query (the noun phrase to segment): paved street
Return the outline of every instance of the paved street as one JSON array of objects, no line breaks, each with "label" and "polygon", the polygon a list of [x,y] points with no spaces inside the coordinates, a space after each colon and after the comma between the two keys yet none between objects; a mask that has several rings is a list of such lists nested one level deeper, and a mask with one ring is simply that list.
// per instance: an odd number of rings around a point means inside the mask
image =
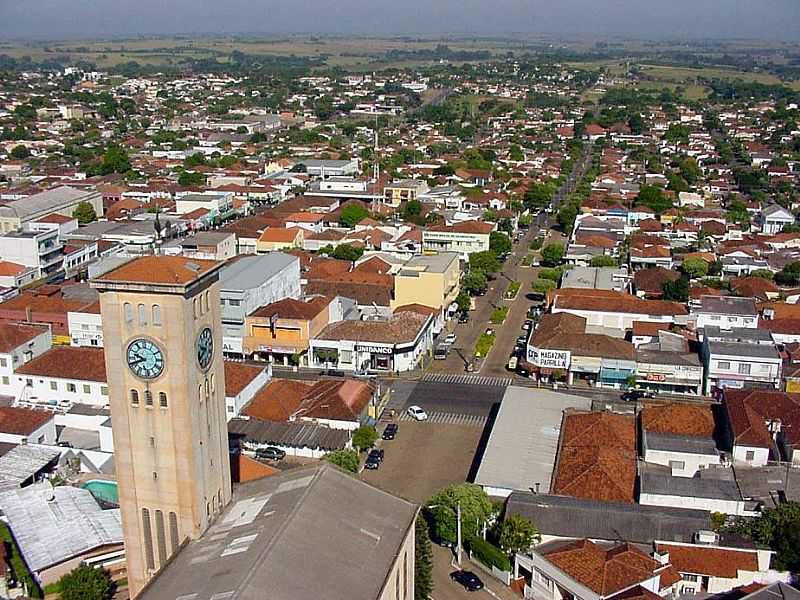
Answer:
[{"label": "paved street", "polygon": [[450,573],[458,568],[450,565],[454,560],[452,550],[433,544],[434,563],[433,576],[434,588],[429,600],[462,600],[468,598],[475,600],[494,598],[505,600],[519,600],[520,596],[518,596],[509,588],[472,564],[467,557],[466,553],[463,554],[462,565],[465,570],[471,570],[483,581],[485,588],[478,592],[468,592],[460,584],[453,582],[450,578]]}]

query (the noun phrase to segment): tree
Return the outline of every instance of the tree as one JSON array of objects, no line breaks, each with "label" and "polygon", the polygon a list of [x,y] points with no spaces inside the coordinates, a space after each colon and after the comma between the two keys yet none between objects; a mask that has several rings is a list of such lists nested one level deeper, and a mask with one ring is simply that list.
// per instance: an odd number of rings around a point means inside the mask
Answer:
[{"label": "tree", "polygon": [[351,228],[361,221],[369,216],[369,213],[366,208],[359,203],[350,203],[345,206],[340,213],[339,224],[345,227]]},{"label": "tree", "polygon": [[352,473],[358,473],[359,461],[358,453],[354,450],[347,449],[343,450],[338,450],[327,453],[324,458],[327,461],[343,469]]},{"label": "tree", "polygon": [[494,273],[500,270],[500,264],[495,254],[490,251],[471,253],[469,256],[469,264],[471,270],[479,270],[485,273]]},{"label": "tree", "polygon": [[564,249],[564,245],[560,243],[552,243],[543,247],[541,251],[542,263],[545,266],[552,267],[560,264],[564,256],[565,251]]},{"label": "tree", "polygon": [[178,180],[179,185],[186,187],[187,186],[197,186],[205,184],[206,179],[204,174],[200,172],[190,172],[184,171],[180,173]]},{"label": "tree", "polygon": [[94,207],[89,201],[82,201],[77,205],[72,214],[73,218],[77,219],[79,224],[82,225],[95,221],[97,217]]},{"label": "tree", "polygon": [[549,279],[544,279],[540,278],[532,281],[532,288],[534,292],[541,294],[546,294],[550,290],[557,287],[557,283]]},{"label": "tree", "polygon": [[753,518],[737,518],[729,528],[735,533],[742,535],[760,544],[767,545],[777,553],[774,568],[781,570],[788,570],[796,573],[800,572],[800,503],[794,502],[786,502],[775,507],[765,509],[760,516]]},{"label": "tree", "polygon": [[428,529],[428,525],[421,513],[416,518],[415,529],[415,600],[428,600],[433,590],[433,579],[432,575],[433,565],[433,557]]},{"label": "tree", "polygon": [[464,290],[462,289],[456,297],[455,302],[457,306],[459,311],[463,313],[467,312],[471,307],[471,302],[469,294]]},{"label": "tree", "polygon": [[365,450],[372,447],[378,438],[377,430],[372,426],[364,425],[355,430],[352,435],[352,443],[354,447],[361,451]]},{"label": "tree", "polygon": [[484,292],[488,286],[487,278],[484,272],[478,269],[471,269],[463,278],[461,286],[462,290],[471,295],[478,295]]},{"label": "tree", "polygon": [[82,564],[59,579],[58,584],[61,600],[108,600],[112,597],[114,586],[108,574],[105,570]]},{"label": "tree", "polygon": [[501,549],[508,554],[512,555],[518,552],[529,549],[535,543],[541,540],[541,536],[538,530],[531,521],[519,515],[511,515],[510,517],[506,517],[500,526],[498,540]]},{"label": "tree", "polygon": [[592,267],[612,267],[617,266],[617,261],[613,257],[606,255],[592,257],[591,264]]},{"label": "tree", "polygon": [[785,265],[783,269],[774,275],[774,280],[777,284],[785,286],[795,286],[800,284],[800,261],[796,261]]},{"label": "tree", "polygon": [[574,227],[574,223],[578,213],[578,209],[570,204],[562,207],[557,214],[557,220],[560,226],[565,233],[570,233]]},{"label": "tree", "polygon": [[659,214],[673,207],[672,201],[665,197],[662,189],[658,187],[650,185],[641,185],[637,200],[639,203],[647,207]]},{"label": "tree", "polygon": [[530,209],[535,208],[542,208],[549,205],[555,191],[553,184],[549,183],[534,183],[526,190],[523,201],[526,208]]},{"label": "tree", "polygon": [[431,517],[434,536],[436,540],[456,542],[456,508],[460,504],[462,520],[462,535],[465,540],[476,536],[483,525],[490,517],[492,513],[492,505],[487,494],[481,487],[474,484],[465,483],[447,486],[434,495],[428,502]]},{"label": "tree", "polygon": [[682,276],[673,281],[666,281],[662,287],[663,299],[680,302],[684,302],[688,301],[689,291],[690,287],[688,278],[686,276]]},{"label": "tree", "polygon": [[364,251],[364,247],[358,247],[347,244],[340,244],[333,250],[332,255],[334,258],[342,260],[355,261],[363,255]]},{"label": "tree", "polygon": [[498,257],[511,252],[512,248],[512,243],[508,235],[501,232],[495,231],[490,233],[490,251],[494,253]]},{"label": "tree", "polygon": [[119,146],[111,145],[106,149],[100,167],[100,175],[107,175],[113,173],[125,173],[131,170],[131,164],[127,152]]},{"label": "tree", "polygon": [[682,262],[681,270],[691,279],[703,277],[707,276],[709,264],[705,260],[698,258],[688,258]]},{"label": "tree", "polygon": [[750,276],[763,278],[768,280],[772,280],[774,276],[773,272],[768,269],[756,269],[750,273]]},{"label": "tree", "polygon": [[11,157],[17,160],[23,160],[31,156],[31,154],[27,147],[22,145],[14,146],[10,152]]}]

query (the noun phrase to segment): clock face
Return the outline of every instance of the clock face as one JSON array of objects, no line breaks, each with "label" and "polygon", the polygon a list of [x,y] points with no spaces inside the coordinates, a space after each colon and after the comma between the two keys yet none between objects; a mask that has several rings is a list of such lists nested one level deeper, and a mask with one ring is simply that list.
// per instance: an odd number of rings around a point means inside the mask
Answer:
[{"label": "clock face", "polygon": [[213,336],[210,328],[204,328],[199,335],[197,341],[196,348],[198,364],[204,370],[208,368],[212,361],[213,357]]},{"label": "clock face", "polygon": [[129,344],[126,357],[128,366],[137,377],[144,379],[154,379],[160,376],[163,372],[165,363],[163,352],[155,343],[148,339],[143,338],[139,338],[134,340]]}]

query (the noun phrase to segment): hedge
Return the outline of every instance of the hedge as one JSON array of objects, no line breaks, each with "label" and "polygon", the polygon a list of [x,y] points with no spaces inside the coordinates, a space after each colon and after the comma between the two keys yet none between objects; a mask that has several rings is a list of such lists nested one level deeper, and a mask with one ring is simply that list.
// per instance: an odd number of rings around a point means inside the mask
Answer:
[{"label": "hedge", "polygon": [[493,566],[503,571],[511,572],[511,564],[509,558],[503,552],[503,551],[490,543],[480,538],[472,538],[468,543],[471,553],[481,562],[488,566]]}]

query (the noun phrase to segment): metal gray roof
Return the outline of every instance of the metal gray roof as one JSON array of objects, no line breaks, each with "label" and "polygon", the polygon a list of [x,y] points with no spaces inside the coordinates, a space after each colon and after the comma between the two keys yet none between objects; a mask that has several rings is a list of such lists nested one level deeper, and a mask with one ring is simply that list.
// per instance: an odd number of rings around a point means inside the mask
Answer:
[{"label": "metal gray roof", "polygon": [[776,359],[780,360],[780,356],[775,346],[771,345],[748,343],[726,342],[715,342],[711,341],[708,344],[711,355],[723,355],[728,356]]},{"label": "metal gray roof", "polygon": [[0,207],[0,215],[4,217],[18,217],[22,220],[52,211],[56,211],[66,206],[97,195],[100,192],[81,190],[67,186],[61,186],[20,199],[9,202]]},{"label": "metal gray roof", "polygon": [[675,477],[647,464],[642,470],[640,478],[640,490],[642,494],[649,494],[703,498],[734,501],[741,501],[742,499],[730,469],[721,468],[717,469],[712,468],[700,470],[695,477]]},{"label": "metal gray roof", "polygon": [[538,482],[540,490],[548,490],[557,451],[563,410],[567,408],[590,410],[592,399],[539,389],[516,387],[507,387],[495,421],[474,482],[479,485],[515,490],[531,490]]},{"label": "metal gray roof", "polygon": [[622,540],[638,543],[651,543],[656,540],[686,542],[692,541],[695,531],[711,529],[711,513],[699,510],[641,505],[630,503],[604,502],[561,496],[523,492],[513,492],[509,498],[506,507],[506,516],[520,514],[534,522],[542,535],[572,538],[585,538],[605,540]]},{"label": "metal gray roof", "polygon": [[654,350],[640,349],[636,353],[636,359],[637,363],[650,364],[675,365],[695,367],[700,367],[700,362],[699,357],[695,354],[679,352]]},{"label": "metal gray roof", "polygon": [[414,524],[418,506],[377,489],[325,463],[310,468],[296,469],[239,486],[235,491],[233,501],[201,538],[185,546],[140,595],[140,600],[212,599],[273,600],[322,599],[329,600],[370,600],[379,598],[389,572],[400,555],[402,545]]},{"label": "metal gray roof", "polygon": [[8,489],[15,488],[28,479],[32,477],[58,458],[61,454],[58,450],[38,446],[24,445],[19,445],[0,457],[0,489]]},{"label": "metal gray roof", "polygon": [[751,316],[755,317],[758,314],[755,306],[755,300],[751,298],[744,298],[729,296],[703,296],[701,299],[701,306],[693,312],[700,313],[725,314],[732,315]]},{"label": "metal gray roof", "polygon": [[319,449],[324,450],[335,450],[344,448],[350,439],[349,434],[346,430],[335,429],[303,421],[285,422],[276,422],[264,421],[253,418],[247,419],[235,418],[228,422],[228,433],[242,436],[246,439],[257,443],[274,445],[286,447]]},{"label": "metal gray roof", "polygon": [[67,486],[52,487],[48,481],[0,494],[0,508],[8,520],[10,528],[28,567],[35,573],[102,546],[123,543],[120,509],[102,510],[88,490]]},{"label": "metal gray roof", "polygon": [[295,256],[278,252],[271,252],[266,254],[245,256],[226,265],[220,272],[220,286],[222,290],[244,290],[259,287],[293,263],[297,263],[299,272],[299,259]]},{"label": "metal gray roof", "polygon": [[650,432],[644,432],[643,436],[643,440],[648,450],[684,453],[714,456],[718,454],[714,440],[711,438],[666,434]]}]

